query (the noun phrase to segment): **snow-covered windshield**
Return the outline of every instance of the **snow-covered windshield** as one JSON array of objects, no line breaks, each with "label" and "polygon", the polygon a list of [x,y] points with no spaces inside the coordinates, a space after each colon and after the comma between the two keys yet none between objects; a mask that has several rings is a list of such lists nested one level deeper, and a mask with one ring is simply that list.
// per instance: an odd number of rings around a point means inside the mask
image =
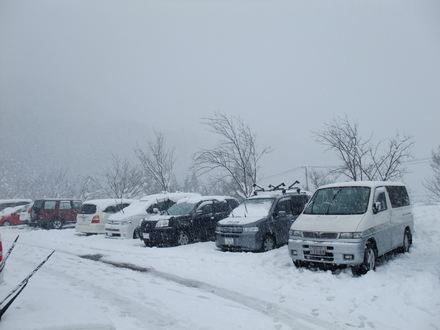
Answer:
[{"label": "snow-covered windshield", "polygon": [[260,216],[262,217],[267,216],[274,201],[274,198],[253,198],[245,200],[238,206],[232,211],[231,215],[238,217],[245,217]]},{"label": "snow-covered windshield", "polygon": [[362,214],[367,211],[370,194],[370,187],[332,187],[317,190],[304,211],[305,214],[318,214],[339,215],[358,214]]},{"label": "snow-covered windshield", "polygon": [[170,207],[166,212],[166,214],[177,216],[182,215],[186,215],[190,214],[193,209],[195,208],[198,203],[180,202],[179,202]]}]

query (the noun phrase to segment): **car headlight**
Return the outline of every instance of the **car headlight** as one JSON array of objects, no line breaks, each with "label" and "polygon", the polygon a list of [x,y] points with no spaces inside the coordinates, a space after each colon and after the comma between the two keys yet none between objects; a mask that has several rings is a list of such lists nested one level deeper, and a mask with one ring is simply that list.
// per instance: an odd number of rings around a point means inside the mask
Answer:
[{"label": "car headlight", "polygon": [[120,225],[128,225],[132,223],[132,222],[128,220],[126,221],[122,221],[121,220]]},{"label": "car headlight", "polygon": [[244,233],[247,232],[258,232],[259,230],[259,228],[257,227],[243,227],[243,231]]},{"label": "car headlight", "polygon": [[339,236],[340,239],[357,239],[362,238],[362,232],[341,232]]},{"label": "car headlight", "polygon": [[289,232],[289,236],[294,237],[302,237],[302,232],[299,230],[290,230]]},{"label": "car headlight", "polygon": [[156,226],[154,227],[159,228],[168,227],[169,225],[169,220],[159,220],[156,224]]}]

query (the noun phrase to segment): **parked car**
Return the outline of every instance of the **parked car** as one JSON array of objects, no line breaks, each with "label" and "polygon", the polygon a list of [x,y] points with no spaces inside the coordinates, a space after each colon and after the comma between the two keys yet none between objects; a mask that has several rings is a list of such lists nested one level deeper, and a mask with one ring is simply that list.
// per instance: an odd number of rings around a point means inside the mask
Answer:
[{"label": "parked car", "polygon": [[19,219],[20,217],[20,213],[23,208],[23,204],[18,206],[12,207],[8,207],[0,211],[0,226],[4,226],[19,225],[21,224]]},{"label": "parked car", "polygon": [[39,199],[35,200],[31,211],[31,219],[28,225],[50,229],[60,229],[67,224],[75,224],[77,215],[82,205],[82,201],[74,199],[56,199]]},{"label": "parked car", "polygon": [[29,199],[1,199],[0,202],[0,211],[8,207],[12,207],[29,204],[30,203],[33,201]]},{"label": "parked car", "polygon": [[155,213],[159,213],[164,211],[177,202],[181,198],[189,196],[200,196],[199,194],[187,193],[166,193],[162,194],[157,194],[146,196],[138,201],[134,202],[129,206],[124,209],[124,212],[117,213],[110,216],[105,227],[105,234],[107,238],[122,238],[127,239],[138,238],[138,234],[137,227],[139,226],[141,219],[149,216]]},{"label": "parked car", "polygon": [[22,208],[20,213],[19,216],[19,220],[21,224],[29,224],[29,223],[31,219],[30,214],[32,210],[33,202],[26,205]]},{"label": "parked car", "polygon": [[75,227],[76,232],[91,234],[105,234],[105,226],[110,215],[117,213],[125,208],[135,201],[131,199],[97,199],[95,200],[91,200],[85,201],[77,215],[77,219]]},{"label": "parked car", "polygon": [[192,196],[180,200],[166,211],[165,214],[153,216],[142,220],[140,228],[142,235],[142,239],[146,246],[162,246],[183,245],[191,243],[198,240],[214,240],[215,236],[215,229],[218,221],[227,217],[230,213],[239,203],[235,198],[224,196]]},{"label": "parked car", "polygon": [[228,250],[249,251],[267,251],[282,245],[287,244],[289,236],[289,230],[291,225],[303,210],[306,204],[310,198],[312,194],[292,186],[285,190],[282,184],[265,191],[255,191],[254,196],[250,197],[245,200],[230,214],[228,218],[220,220],[216,228],[216,238],[215,242],[217,247],[224,251]]},{"label": "parked car", "polygon": [[362,275],[371,270],[375,270],[377,257],[381,256],[390,251],[397,249],[401,252],[408,252],[412,243],[412,238],[414,231],[414,224],[411,203],[404,183],[384,182],[349,182],[347,183],[337,183],[321,187],[314,194],[304,212],[291,226],[288,250],[295,266],[299,267],[314,264],[325,266],[351,266],[354,275]]}]

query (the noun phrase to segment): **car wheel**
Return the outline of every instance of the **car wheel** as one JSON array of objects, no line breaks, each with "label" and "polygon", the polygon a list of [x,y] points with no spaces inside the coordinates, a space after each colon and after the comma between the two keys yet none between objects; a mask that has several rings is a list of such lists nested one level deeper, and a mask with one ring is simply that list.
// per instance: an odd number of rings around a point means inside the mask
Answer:
[{"label": "car wheel", "polygon": [[398,248],[398,252],[401,253],[405,253],[409,252],[411,244],[411,235],[409,231],[410,230],[405,230],[405,233],[404,233],[402,246]]},{"label": "car wheel", "polygon": [[352,267],[352,271],[353,275],[358,276],[366,274],[368,271],[373,270],[373,272],[376,268],[376,253],[372,244],[371,243],[367,243],[364,254],[364,259],[362,263],[363,264],[357,265]]},{"label": "car wheel", "polygon": [[62,219],[58,218],[56,218],[52,220],[50,224],[50,228],[57,229],[61,229],[63,225],[63,223]]},{"label": "car wheel", "polygon": [[272,235],[267,235],[263,238],[261,250],[264,252],[274,249],[275,245],[275,241]]},{"label": "car wheel", "polygon": [[5,220],[2,224],[2,226],[11,226],[11,222],[7,220]]},{"label": "car wheel", "polygon": [[185,231],[181,230],[183,231],[179,231],[177,238],[177,245],[186,245],[190,243],[190,239],[188,234]]},{"label": "car wheel", "polygon": [[144,243],[146,247],[153,247],[153,245],[151,241],[149,240],[145,240],[147,239],[143,240]]}]

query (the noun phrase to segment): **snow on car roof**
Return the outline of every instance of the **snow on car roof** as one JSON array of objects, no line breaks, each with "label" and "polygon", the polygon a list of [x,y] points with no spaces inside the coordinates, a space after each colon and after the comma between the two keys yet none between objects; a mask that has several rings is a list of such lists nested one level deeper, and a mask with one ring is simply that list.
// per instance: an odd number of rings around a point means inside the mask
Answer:
[{"label": "snow on car roof", "polygon": [[195,204],[201,201],[211,200],[214,199],[220,202],[226,201],[228,199],[234,199],[233,197],[227,196],[202,196],[198,195],[200,196],[193,196],[185,198],[180,199],[177,203],[183,203],[185,202]]},{"label": "snow on car roof", "polygon": [[155,194],[142,197],[140,200],[134,202],[125,208],[124,208],[123,212],[126,216],[129,215],[134,215],[146,212],[146,209],[152,204],[158,201],[162,201],[167,198],[175,202],[180,200],[185,197],[196,197],[201,195],[193,193],[163,193],[161,194]]},{"label": "snow on car roof", "polygon": [[321,188],[342,187],[368,187],[372,188],[380,186],[405,186],[405,184],[401,182],[381,181],[351,181],[349,182],[342,182],[334,183],[326,185],[319,187],[319,189]]},{"label": "snow on car roof", "polygon": [[22,209],[22,208],[26,206],[27,205],[18,205],[20,206],[8,207],[6,208],[1,211],[0,212],[0,216],[2,216],[9,215]]},{"label": "snow on car roof", "polygon": [[88,200],[83,202],[83,204],[92,204],[98,206],[99,208],[104,209],[108,207],[109,206],[115,206],[122,203],[130,203],[130,204],[136,201],[137,200],[131,199],[96,199],[94,200]]}]

